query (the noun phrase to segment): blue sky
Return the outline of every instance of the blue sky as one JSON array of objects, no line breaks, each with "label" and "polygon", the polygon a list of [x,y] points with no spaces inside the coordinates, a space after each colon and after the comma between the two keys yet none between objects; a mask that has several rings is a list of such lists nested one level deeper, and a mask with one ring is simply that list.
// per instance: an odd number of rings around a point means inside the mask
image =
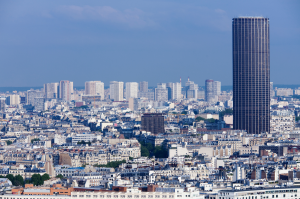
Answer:
[{"label": "blue sky", "polygon": [[232,85],[232,46],[231,21],[233,17],[244,16],[264,16],[270,18],[271,58],[271,80],[276,84],[300,84],[299,76],[300,68],[300,1],[229,1],[220,0],[210,1],[190,0],[184,1],[168,0],[149,0],[103,1],[99,0],[91,1],[66,0],[52,1],[29,0],[23,1],[0,1],[0,60],[1,70],[0,87],[9,86],[40,86],[48,82],[55,82],[65,79],[73,81],[75,86],[83,86],[85,81],[94,80],[99,80],[108,85],[109,81],[148,81],[152,87],[159,82],[178,82],[181,76],[184,82],[188,77],[200,85],[204,85],[205,79],[212,79],[221,81],[223,85]]}]

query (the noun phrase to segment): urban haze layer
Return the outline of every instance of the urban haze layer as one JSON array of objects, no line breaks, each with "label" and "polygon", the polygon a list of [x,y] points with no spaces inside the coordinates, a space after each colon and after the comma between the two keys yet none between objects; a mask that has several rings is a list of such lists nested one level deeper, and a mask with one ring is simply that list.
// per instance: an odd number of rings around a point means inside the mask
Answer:
[{"label": "urban haze layer", "polygon": [[300,198],[300,158],[299,154],[300,124],[300,89],[274,88],[270,78],[270,39],[269,19],[262,17],[239,17],[232,20],[233,91],[221,91],[221,82],[209,79],[205,81],[205,91],[192,81],[169,83],[158,83],[155,88],[149,89],[148,82],[127,82],[111,81],[107,90],[101,81],[85,81],[85,90],[74,90],[72,81],[64,80],[53,83],[45,83],[43,89],[35,90],[6,92],[1,94],[0,105],[1,128],[0,169],[1,199],[188,199],[237,199]]}]

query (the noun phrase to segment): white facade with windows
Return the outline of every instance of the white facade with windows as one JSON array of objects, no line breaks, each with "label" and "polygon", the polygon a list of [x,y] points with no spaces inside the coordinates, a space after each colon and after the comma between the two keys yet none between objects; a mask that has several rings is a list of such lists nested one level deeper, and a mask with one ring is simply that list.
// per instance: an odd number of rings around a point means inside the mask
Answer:
[{"label": "white facade with windows", "polygon": [[129,98],[137,98],[138,96],[138,83],[136,82],[127,82],[126,85],[126,100],[129,100]]},{"label": "white facade with windows", "polygon": [[256,188],[251,189],[241,190],[223,190],[219,191],[218,195],[218,199],[273,199],[271,198],[278,199],[299,199],[299,197],[300,187],[296,186],[298,187],[292,186],[294,187],[271,188],[260,188],[254,189]]}]

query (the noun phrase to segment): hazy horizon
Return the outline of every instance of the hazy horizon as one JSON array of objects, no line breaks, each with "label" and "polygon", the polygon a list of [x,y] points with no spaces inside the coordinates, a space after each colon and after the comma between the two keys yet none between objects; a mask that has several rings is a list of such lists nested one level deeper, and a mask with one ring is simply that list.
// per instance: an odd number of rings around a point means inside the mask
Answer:
[{"label": "hazy horizon", "polygon": [[193,0],[189,1],[163,0],[157,1],[129,0],[125,2],[103,1],[99,0],[83,1],[76,0],[46,1],[31,0],[25,1],[0,1],[0,47],[2,72],[3,76],[0,80],[0,87],[17,87],[21,85],[27,87],[53,82],[57,82],[64,79],[73,81],[75,85],[84,85],[84,81],[99,80],[108,85],[109,81],[137,82],[146,81],[152,86],[160,82],[179,82],[180,76],[184,83],[188,78],[198,84],[203,86],[206,79],[221,81],[225,85],[232,85],[232,18],[240,16],[264,16],[270,18],[271,81],[277,84],[295,85],[300,84],[298,77],[300,58],[300,24],[299,1],[276,1],[272,0],[260,1],[199,1]]}]

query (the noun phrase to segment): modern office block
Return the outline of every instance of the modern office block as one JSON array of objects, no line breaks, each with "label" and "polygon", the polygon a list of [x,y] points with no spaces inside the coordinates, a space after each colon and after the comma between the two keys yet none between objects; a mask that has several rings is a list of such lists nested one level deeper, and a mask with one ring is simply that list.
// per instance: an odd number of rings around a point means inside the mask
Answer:
[{"label": "modern office block", "polygon": [[129,98],[137,98],[138,96],[138,83],[136,82],[128,82],[124,85],[126,85],[126,100],[129,100]]},{"label": "modern office block", "polygon": [[249,134],[259,134],[263,132],[270,132],[270,53],[269,30],[269,19],[261,17],[240,17],[238,18],[234,18],[232,22],[233,37],[233,123],[234,129],[246,130]]},{"label": "modern office block", "polygon": [[47,83],[45,84],[44,85],[44,89],[45,97],[46,99],[59,98],[59,83]]},{"label": "modern office block", "polygon": [[142,116],[141,121],[142,130],[153,133],[154,134],[164,133],[164,116],[160,113],[146,113]]},{"label": "modern office block", "polygon": [[123,94],[124,84],[123,82],[111,81],[110,84],[110,99],[114,101],[123,101],[124,99]]}]

